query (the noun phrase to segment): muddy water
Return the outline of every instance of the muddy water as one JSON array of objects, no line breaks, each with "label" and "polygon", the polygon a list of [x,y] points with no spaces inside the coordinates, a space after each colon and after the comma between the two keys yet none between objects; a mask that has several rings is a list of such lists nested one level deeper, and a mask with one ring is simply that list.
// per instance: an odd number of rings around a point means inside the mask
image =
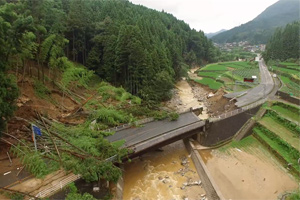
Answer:
[{"label": "muddy water", "polygon": [[178,82],[177,81],[176,87],[178,90],[179,91],[178,94],[182,103],[182,104],[179,109],[179,111],[185,111],[190,108],[192,107],[194,108],[203,107],[203,111],[201,115],[197,116],[201,119],[206,119],[208,118],[207,109],[204,105],[204,103],[203,102],[199,102],[194,96],[192,89],[188,82],[186,80],[182,80]]},{"label": "muddy water", "polygon": [[[202,194],[206,194],[202,186],[189,186],[182,189],[181,187],[186,183],[200,180],[193,163],[186,150],[182,141],[177,142],[164,147],[162,152],[155,151],[147,153],[140,158],[133,160],[132,162],[125,165],[124,187],[123,198],[125,200],[170,200],[175,199],[177,200],[186,198],[191,199],[200,199]],[[184,167],[182,163],[183,159],[187,163]]]}]

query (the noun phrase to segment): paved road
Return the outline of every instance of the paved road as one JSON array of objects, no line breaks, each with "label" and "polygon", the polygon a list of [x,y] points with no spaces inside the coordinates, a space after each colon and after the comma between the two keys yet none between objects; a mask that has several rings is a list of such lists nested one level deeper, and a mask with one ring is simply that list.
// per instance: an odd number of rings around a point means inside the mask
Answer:
[{"label": "paved road", "polygon": [[161,121],[156,121],[149,123],[144,124],[143,127],[125,129],[117,132],[113,135],[106,138],[107,139],[111,142],[117,141],[122,139],[126,139],[125,147],[128,147],[141,142],[149,139],[178,128],[201,120],[192,112],[188,112],[188,113],[181,114],[178,119],[179,120],[173,121],[169,121],[168,119]]},{"label": "paved road", "polygon": [[[266,97],[269,93],[273,90],[274,84],[272,77],[268,69],[263,60],[260,60],[259,63],[260,72],[261,80],[260,84],[256,87],[249,90],[247,92],[245,95],[236,98],[237,102],[235,105],[239,107],[243,107],[244,106],[252,103]],[[234,94],[227,94],[229,95],[225,95],[225,97],[232,98],[234,97]]]},{"label": "paved road", "polygon": [[18,176],[17,175],[20,169],[21,168],[17,169],[12,167],[11,172],[10,174],[4,175],[5,173],[0,174],[0,187],[5,187],[10,186],[15,184],[13,183],[18,183],[18,182],[28,178],[32,177],[29,172],[28,172],[24,169],[20,172]]}]

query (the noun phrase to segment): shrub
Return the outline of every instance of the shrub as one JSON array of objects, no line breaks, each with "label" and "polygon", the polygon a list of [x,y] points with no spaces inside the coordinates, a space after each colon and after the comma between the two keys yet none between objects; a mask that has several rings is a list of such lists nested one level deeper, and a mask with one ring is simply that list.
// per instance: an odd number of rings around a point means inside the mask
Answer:
[{"label": "shrub", "polygon": [[38,96],[40,98],[45,99],[49,98],[49,96],[51,92],[41,81],[36,80],[34,83],[34,89],[36,96]]}]

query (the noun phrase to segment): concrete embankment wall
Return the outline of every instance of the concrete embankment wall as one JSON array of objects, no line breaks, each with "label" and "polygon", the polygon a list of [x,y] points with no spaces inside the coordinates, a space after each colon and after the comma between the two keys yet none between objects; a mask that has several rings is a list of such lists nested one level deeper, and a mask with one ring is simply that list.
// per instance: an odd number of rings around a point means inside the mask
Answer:
[{"label": "concrete embankment wall", "polygon": [[[113,196],[113,200],[122,200],[123,198],[124,182],[124,174],[119,178],[119,179],[115,186],[116,189],[113,191],[111,191]],[[124,168],[122,164],[120,167],[120,169],[124,172]]]},{"label": "concrete embankment wall", "polygon": [[184,143],[189,154],[191,154],[191,157],[197,171],[198,175],[199,175],[202,182],[202,184],[206,192],[206,196],[210,199],[217,200],[221,200],[225,199],[221,193],[221,192],[217,185],[214,181],[210,173],[200,155],[198,151],[192,148],[192,146],[189,140],[190,139],[184,139]]},{"label": "concrete embankment wall", "polygon": [[206,146],[214,146],[220,143],[228,140],[232,138],[241,128],[250,118],[256,114],[260,107],[261,106],[258,106],[242,113],[233,116],[210,124],[209,128],[203,133],[201,133],[199,138],[198,141],[201,145]]},{"label": "concrete embankment wall", "polygon": [[299,99],[295,97],[293,97],[286,93],[279,91],[277,91],[276,95],[278,96],[282,99],[291,103],[298,105],[300,105],[300,99]]}]

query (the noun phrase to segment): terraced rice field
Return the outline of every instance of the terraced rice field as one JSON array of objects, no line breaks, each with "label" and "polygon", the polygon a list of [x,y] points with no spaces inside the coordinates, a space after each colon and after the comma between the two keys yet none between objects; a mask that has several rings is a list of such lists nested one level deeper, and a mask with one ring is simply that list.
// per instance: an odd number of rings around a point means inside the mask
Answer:
[{"label": "terraced rice field", "polygon": [[200,154],[209,170],[214,180],[217,184],[226,199],[277,199],[281,196],[293,192],[295,196],[300,195],[299,191],[300,169],[298,162],[300,155],[300,134],[299,119],[300,107],[280,102],[273,102],[273,106],[267,107],[267,112],[262,118],[258,120],[253,130],[253,134],[240,141],[234,141],[222,147],[212,150],[200,150]]},{"label": "terraced rice field", "polygon": [[263,118],[259,120],[257,125],[253,129],[256,137],[263,143],[268,146],[273,153],[285,164],[290,164],[291,169],[291,173],[298,174],[296,175],[300,180],[300,167],[298,163],[298,159],[300,158],[300,141],[299,139],[300,135],[299,118],[300,108],[289,104],[285,104],[281,102],[275,102],[273,106],[267,111]]},{"label": "terraced rice field", "polygon": [[300,66],[298,63],[294,63],[282,62],[278,64],[271,67],[271,69],[274,73],[278,74],[284,85],[283,86],[280,90],[281,91],[289,94],[293,96],[300,97]]},{"label": "terraced rice field", "polygon": [[200,80],[194,80],[199,83],[210,87],[211,89],[216,90],[217,90],[222,87],[222,84],[221,83],[214,80],[215,79],[208,78],[204,78]]},{"label": "terraced rice field", "polygon": [[[299,113],[300,115],[299,108],[296,108],[296,107],[291,105],[291,108],[291,109],[289,109],[285,107],[281,104],[276,104],[278,105],[274,105],[270,108],[273,110],[283,117],[287,119],[288,120],[292,121],[296,123],[296,122],[300,123],[300,118]],[[294,107],[294,109],[292,109],[292,108]]]},{"label": "terraced rice field", "polygon": [[[259,81],[259,69],[257,63],[241,62],[223,62],[225,63],[211,64],[206,66],[198,70],[198,76],[203,77],[203,80],[197,82],[201,84],[206,85],[215,90],[222,87],[229,91],[234,89],[237,90],[243,90],[248,89],[256,85]],[[258,79],[255,80],[256,84],[248,83],[243,83],[244,78],[250,78],[255,75]],[[234,87],[230,85],[239,85]]]},{"label": "terraced rice field", "polygon": [[285,126],[283,124],[277,123],[279,122],[275,120],[270,117],[263,117],[260,121],[259,123],[261,124],[269,130],[273,132],[296,149],[300,151],[300,141],[298,136],[297,138],[297,133],[295,133],[290,130]]}]

